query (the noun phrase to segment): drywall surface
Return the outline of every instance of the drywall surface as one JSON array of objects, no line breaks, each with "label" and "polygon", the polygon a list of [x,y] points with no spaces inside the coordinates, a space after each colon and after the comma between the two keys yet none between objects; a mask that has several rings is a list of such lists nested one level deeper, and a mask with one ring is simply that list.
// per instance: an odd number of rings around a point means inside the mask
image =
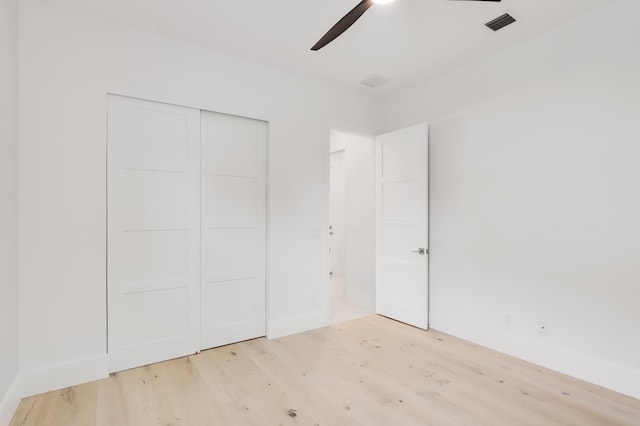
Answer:
[{"label": "drywall surface", "polygon": [[70,373],[75,373],[75,381],[106,373],[106,211],[105,198],[106,104],[107,92],[265,120],[269,122],[268,269],[268,333],[272,337],[327,325],[328,319],[326,283],[328,267],[329,129],[338,127],[373,133],[380,114],[380,100],[361,93],[347,93],[339,88],[150,34],[126,28],[54,4],[27,0],[21,2],[21,268],[21,359],[27,383],[25,393],[41,392],[43,387],[66,385]]},{"label": "drywall surface", "polygon": [[344,291],[346,299],[352,302],[371,309],[375,309],[375,147],[373,137],[338,131],[331,131],[331,152],[344,150],[345,160],[345,263]]},{"label": "drywall surface", "polygon": [[345,269],[345,244],[346,240],[345,235],[346,211],[345,158],[345,150],[339,150],[337,151],[332,151],[330,157],[330,271],[331,277],[344,277]]},{"label": "drywall surface", "polygon": [[638,336],[640,288],[640,166],[640,50],[637,45],[640,33],[636,20],[640,7],[637,1],[627,0],[612,3],[531,40],[390,100],[386,126],[390,129],[425,120],[431,123],[431,275],[431,326],[433,327],[640,398],[640,340]]},{"label": "drywall surface", "polygon": [[16,402],[11,400],[12,386],[17,375],[19,359],[18,351],[18,201],[18,0],[0,0],[0,216],[0,424],[8,423]]}]

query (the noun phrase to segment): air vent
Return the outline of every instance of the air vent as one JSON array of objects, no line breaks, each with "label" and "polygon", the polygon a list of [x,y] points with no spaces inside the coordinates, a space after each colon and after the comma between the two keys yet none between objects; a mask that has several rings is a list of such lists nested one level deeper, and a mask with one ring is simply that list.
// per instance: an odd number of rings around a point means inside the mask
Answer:
[{"label": "air vent", "polygon": [[362,81],[360,83],[366,86],[374,88],[378,87],[390,81],[391,81],[391,79],[387,77],[376,74],[372,74],[372,75],[368,77]]},{"label": "air vent", "polygon": [[516,19],[512,17],[512,16],[508,14],[505,14],[491,21],[486,24],[485,25],[494,31],[498,31],[506,26],[516,22]]}]

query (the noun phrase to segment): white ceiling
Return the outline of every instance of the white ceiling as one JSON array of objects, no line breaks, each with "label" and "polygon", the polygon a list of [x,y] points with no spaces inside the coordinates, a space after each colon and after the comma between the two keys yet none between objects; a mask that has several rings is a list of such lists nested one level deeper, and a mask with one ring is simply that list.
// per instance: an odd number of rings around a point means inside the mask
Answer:
[{"label": "white ceiling", "polygon": [[[439,0],[398,0],[389,5],[373,7],[343,35],[320,51],[314,53],[309,49],[332,25],[357,4],[358,0],[55,0],[47,0],[78,8],[114,21],[175,38],[204,47],[285,69],[301,74],[382,95],[392,95],[442,73],[545,30],[610,0],[504,0],[500,3]],[[483,25],[506,12],[511,13],[519,22],[495,33]],[[373,73],[390,77],[392,81],[373,90],[358,83]]]}]

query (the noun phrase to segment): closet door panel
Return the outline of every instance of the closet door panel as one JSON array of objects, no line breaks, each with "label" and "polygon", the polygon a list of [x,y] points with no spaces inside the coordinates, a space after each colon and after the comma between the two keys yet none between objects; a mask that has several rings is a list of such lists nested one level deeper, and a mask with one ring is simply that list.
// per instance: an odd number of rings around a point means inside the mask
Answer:
[{"label": "closet door panel", "polygon": [[[208,309],[204,312],[203,321],[203,332],[209,333],[211,339],[226,342],[221,344],[237,342],[239,332],[256,334],[239,339],[244,340],[255,337],[260,337],[260,332],[252,332],[252,324],[246,320],[253,317],[255,311],[261,311],[260,303],[262,303],[261,292],[256,290],[257,284],[256,279],[239,279],[229,281],[209,282],[203,289],[203,304],[208,304]],[[227,303],[228,299],[243,300],[242,304]]]},{"label": "closet door panel", "polygon": [[116,96],[108,96],[107,230],[108,346],[111,373],[194,353],[199,349],[200,309],[200,110]]},{"label": "closet door panel", "polygon": [[123,233],[121,240],[122,245],[128,248],[128,255],[125,262],[120,265],[122,276],[127,278],[129,283],[151,281],[160,281],[169,278],[175,279],[179,277],[186,277],[189,273],[189,263],[186,255],[189,250],[189,242],[188,233],[183,230],[172,230],[161,232],[131,232]]},{"label": "closet door panel", "polygon": [[211,229],[227,229],[233,227],[256,228],[260,219],[258,216],[260,185],[259,179],[252,177],[244,177],[213,175],[209,175],[206,180],[207,204],[206,209],[206,222]]},{"label": "closet door panel", "polygon": [[256,277],[263,266],[259,264],[259,248],[260,238],[255,228],[232,228],[228,229],[208,229],[206,238],[207,250],[204,264],[206,268],[206,278],[208,282],[216,282],[226,280],[241,279],[249,277]]},{"label": "closet door panel", "polygon": [[[237,119],[236,123],[230,120],[225,123],[220,122],[216,125],[214,130],[218,139],[217,143],[208,143],[205,161],[211,171],[219,175],[228,176],[258,177],[260,169],[258,162],[265,160],[260,157],[260,147],[263,129],[257,126],[246,125],[245,118],[226,116],[232,120]],[[214,114],[208,112],[204,114]]]},{"label": "closet door panel", "polygon": [[202,347],[204,349],[262,336],[266,333],[265,309],[266,290],[265,268],[266,262],[266,155],[267,131],[266,122],[208,112],[202,112],[202,142],[202,184],[203,188],[202,221]]},{"label": "closet door panel", "polygon": [[170,172],[155,170],[129,170],[121,170],[122,185],[119,194],[123,214],[120,219],[125,230],[142,229],[158,229],[187,228],[189,219],[188,214],[190,177],[187,171],[175,172]]}]

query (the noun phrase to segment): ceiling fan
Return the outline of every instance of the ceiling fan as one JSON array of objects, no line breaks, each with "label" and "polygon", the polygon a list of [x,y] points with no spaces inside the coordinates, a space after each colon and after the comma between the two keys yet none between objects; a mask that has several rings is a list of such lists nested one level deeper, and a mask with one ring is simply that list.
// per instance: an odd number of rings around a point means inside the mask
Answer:
[{"label": "ceiling fan", "polygon": [[[394,0],[362,0],[349,12],[332,27],[310,50],[316,51],[319,50],[334,40],[347,30],[352,25],[372,6],[375,4],[387,4],[392,2]],[[503,0],[452,0],[455,1],[481,1],[500,2]]]}]

